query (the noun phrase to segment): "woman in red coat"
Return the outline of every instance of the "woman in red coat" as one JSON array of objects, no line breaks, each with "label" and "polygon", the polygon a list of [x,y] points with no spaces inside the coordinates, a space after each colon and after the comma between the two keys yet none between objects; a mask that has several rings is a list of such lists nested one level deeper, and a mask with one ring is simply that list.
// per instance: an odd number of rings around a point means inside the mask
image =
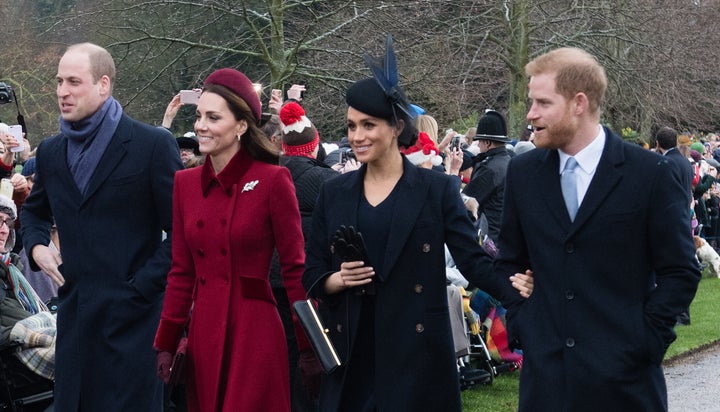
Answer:
[{"label": "woman in red coat", "polygon": [[[203,166],[177,172],[175,179],[173,202],[172,266],[168,276],[164,305],[154,344],[158,353],[158,374],[167,382],[171,357],[184,331],[190,309],[194,302],[188,335],[188,379],[186,387],[189,410],[194,411],[290,411],[289,373],[285,337],[268,279],[269,267],[273,249],[278,248],[284,283],[290,302],[306,298],[301,284],[304,256],[300,217],[293,184],[288,170],[278,166],[278,156],[257,126],[261,114],[260,101],[248,77],[233,69],[219,69],[207,77],[198,105],[195,126],[200,151],[208,156]],[[307,348],[307,340],[302,340],[300,350]]]}]

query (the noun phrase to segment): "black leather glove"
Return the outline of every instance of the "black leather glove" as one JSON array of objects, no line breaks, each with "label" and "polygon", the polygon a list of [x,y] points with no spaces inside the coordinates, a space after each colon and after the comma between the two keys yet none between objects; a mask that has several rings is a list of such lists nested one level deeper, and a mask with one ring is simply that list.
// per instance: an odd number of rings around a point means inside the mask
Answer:
[{"label": "black leather glove", "polygon": [[[344,262],[363,261],[365,266],[371,266],[367,253],[367,249],[361,233],[356,230],[353,226],[347,226],[341,225],[332,238],[333,253],[337,253]],[[357,286],[353,288],[356,294],[360,295],[371,294],[375,294],[375,277],[370,283],[362,286]]]}]

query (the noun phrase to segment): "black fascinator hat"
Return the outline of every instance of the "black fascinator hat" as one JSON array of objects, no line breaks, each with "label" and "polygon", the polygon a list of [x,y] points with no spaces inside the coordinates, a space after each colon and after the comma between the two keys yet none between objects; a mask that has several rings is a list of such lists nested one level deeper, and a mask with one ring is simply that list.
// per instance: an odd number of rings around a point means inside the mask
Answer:
[{"label": "black fascinator hat", "polygon": [[416,107],[409,103],[399,83],[397,64],[393,48],[393,39],[389,33],[387,37],[385,55],[383,61],[364,53],[364,60],[373,73],[373,78],[368,78],[355,82],[348,90],[346,94],[346,101],[349,106],[369,115],[387,120],[394,125],[398,124],[401,119],[404,123],[404,127],[398,139],[398,144],[407,147],[414,145],[417,139],[417,130],[414,124],[418,114]]}]

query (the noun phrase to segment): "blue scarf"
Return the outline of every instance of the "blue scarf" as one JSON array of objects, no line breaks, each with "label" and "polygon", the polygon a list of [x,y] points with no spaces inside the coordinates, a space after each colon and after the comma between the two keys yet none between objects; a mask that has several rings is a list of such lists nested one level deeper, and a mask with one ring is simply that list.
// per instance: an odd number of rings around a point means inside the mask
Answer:
[{"label": "blue scarf", "polygon": [[104,103],[100,109],[88,118],[77,122],[68,122],[60,117],[60,132],[67,137],[67,162],[76,184],[83,196],[87,189],[90,178],[94,172],[110,142],[117,128],[123,113],[121,105],[111,96]]}]

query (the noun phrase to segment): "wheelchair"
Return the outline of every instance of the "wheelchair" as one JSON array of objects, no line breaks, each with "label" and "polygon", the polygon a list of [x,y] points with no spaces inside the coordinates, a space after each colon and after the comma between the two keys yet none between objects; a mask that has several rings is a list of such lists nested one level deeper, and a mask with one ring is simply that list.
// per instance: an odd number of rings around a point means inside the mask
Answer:
[{"label": "wheelchair", "polygon": [[0,411],[25,412],[52,412],[53,396],[53,381],[36,374],[20,361],[15,355],[20,349],[20,344],[12,344],[0,350]]}]

